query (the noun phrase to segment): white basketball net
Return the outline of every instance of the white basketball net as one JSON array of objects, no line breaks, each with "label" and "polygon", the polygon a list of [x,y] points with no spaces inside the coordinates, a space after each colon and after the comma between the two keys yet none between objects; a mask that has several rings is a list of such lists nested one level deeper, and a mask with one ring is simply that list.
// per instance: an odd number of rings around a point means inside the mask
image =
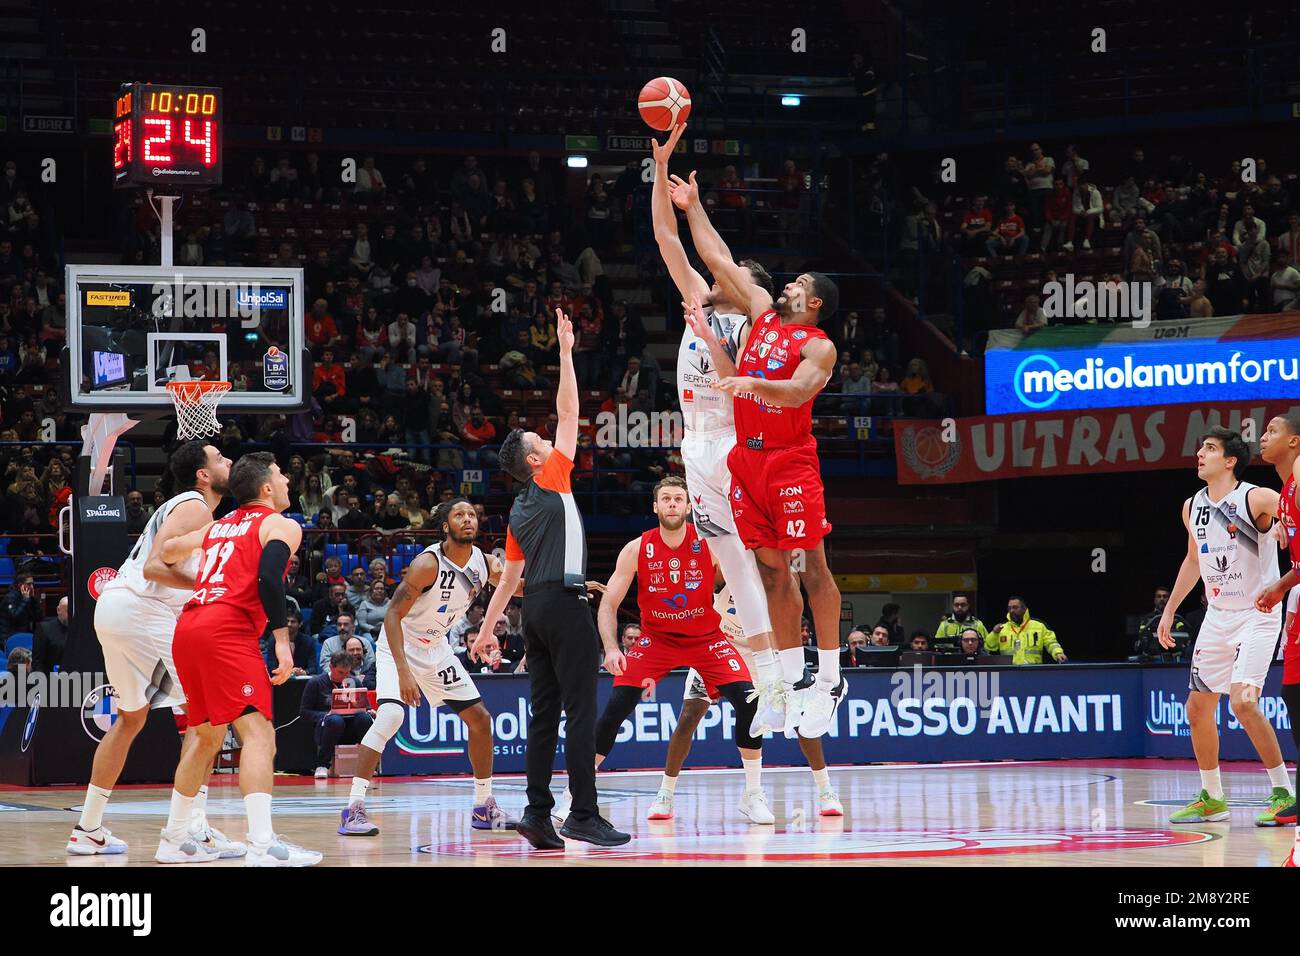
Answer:
[{"label": "white basketball net", "polygon": [[231,387],[231,382],[197,381],[173,381],[166,385],[173,399],[177,415],[177,438],[182,442],[219,433],[221,426],[216,417],[216,408],[222,397]]}]

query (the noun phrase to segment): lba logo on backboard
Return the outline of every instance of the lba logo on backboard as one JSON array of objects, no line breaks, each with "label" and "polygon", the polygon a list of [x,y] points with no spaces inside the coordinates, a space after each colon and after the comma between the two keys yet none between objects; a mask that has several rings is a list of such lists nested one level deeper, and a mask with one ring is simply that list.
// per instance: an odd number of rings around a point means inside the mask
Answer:
[{"label": "lba logo on backboard", "polygon": [[90,574],[87,583],[87,588],[93,600],[98,601],[105,585],[117,576],[117,570],[110,567],[101,567]]},{"label": "lba logo on backboard", "polygon": [[280,350],[275,346],[271,346],[263,357],[263,375],[264,385],[267,389],[280,391],[289,387],[289,362],[288,355]]}]

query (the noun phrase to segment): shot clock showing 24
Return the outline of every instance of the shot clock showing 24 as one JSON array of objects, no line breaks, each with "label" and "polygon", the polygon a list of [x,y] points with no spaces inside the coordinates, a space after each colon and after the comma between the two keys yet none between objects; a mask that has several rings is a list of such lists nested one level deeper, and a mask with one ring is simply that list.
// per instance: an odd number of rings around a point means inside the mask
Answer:
[{"label": "shot clock showing 24", "polygon": [[133,83],[124,84],[115,102],[113,167],[115,186],[162,185],[205,186],[220,185],[222,181],[222,97],[220,88]]}]

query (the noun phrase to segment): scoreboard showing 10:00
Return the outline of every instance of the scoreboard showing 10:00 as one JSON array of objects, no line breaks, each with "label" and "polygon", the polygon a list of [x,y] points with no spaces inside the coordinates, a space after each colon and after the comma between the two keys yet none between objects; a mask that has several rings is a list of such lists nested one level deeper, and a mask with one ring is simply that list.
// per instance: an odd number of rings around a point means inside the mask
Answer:
[{"label": "scoreboard showing 10:00", "polygon": [[113,171],[115,187],[150,185],[210,186],[222,183],[221,149],[224,137],[222,125],[222,92],[220,88],[164,84],[129,83],[123,85],[114,105]]}]

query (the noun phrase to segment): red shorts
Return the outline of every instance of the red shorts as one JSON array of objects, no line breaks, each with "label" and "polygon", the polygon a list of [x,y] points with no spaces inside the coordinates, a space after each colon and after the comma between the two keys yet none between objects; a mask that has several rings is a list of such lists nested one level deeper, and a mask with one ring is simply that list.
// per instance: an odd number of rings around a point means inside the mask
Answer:
[{"label": "red shorts", "polygon": [[731,508],[738,533],[747,548],[771,547],[786,550],[814,548],[833,527],[826,519],[824,494],[815,442],[797,447],[775,450],[752,450],[739,443],[728,454],[728,465],[732,478]]},{"label": "red shorts", "polygon": [[256,638],[251,638],[245,633],[215,633],[186,622],[182,614],[173,638],[173,654],[178,675],[188,698],[187,716],[190,727],[205,723],[219,725],[230,723],[252,706],[268,719],[272,719],[272,684]]},{"label": "red shorts", "polygon": [[643,628],[643,635],[627,654],[624,673],[614,678],[614,686],[642,687],[646,679],[658,683],[673,668],[693,667],[705,681],[709,697],[716,699],[722,686],[750,680],[749,671],[735,646],[719,631],[710,637],[676,637],[653,633]]},{"label": "red shorts", "polygon": [[[1300,634],[1300,612],[1293,617],[1293,625],[1284,636],[1284,657],[1283,684],[1300,684],[1300,643],[1297,643],[1297,638]],[[1300,715],[1293,715],[1291,719],[1296,720]]]}]

